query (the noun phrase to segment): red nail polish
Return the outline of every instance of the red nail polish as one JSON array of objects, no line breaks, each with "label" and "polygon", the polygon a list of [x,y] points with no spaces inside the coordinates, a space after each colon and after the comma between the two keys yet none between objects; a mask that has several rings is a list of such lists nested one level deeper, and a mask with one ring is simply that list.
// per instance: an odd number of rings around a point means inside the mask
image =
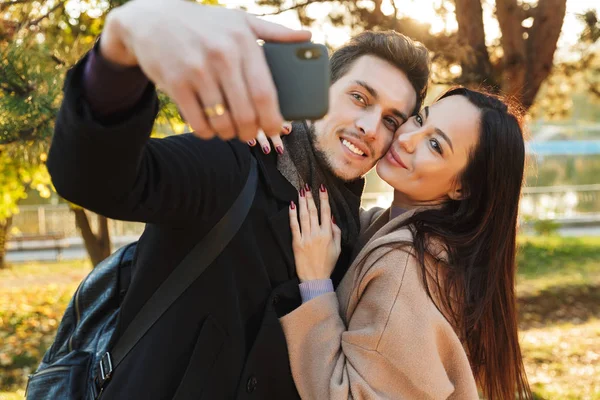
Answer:
[{"label": "red nail polish", "polygon": [[248,145],[250,146],[254,146],[256,143],[256,142],[253,138],[253,140],[248,141]]},{"label": "red nail polish", "polygon": [[301,189],[300,192],[300,197],[305,197],[305,189]]},{"label": "red nail polish", "polygon": [[321,183],[320,187],[320,191],[322,192],[326,192],[326,189],[323,183],[322,185]]},{"label": "red nail polish", "polygon": [[264,146],[263,149],[264,154],[269,154],[270,152],[270,148],[268,146]]},{"label": "red nail polish", "polygon": [[277,146],[276,148],[276,152],[281,155],[282,155],[284,151],[282,147],[283,146]]},{"label": "red nail polish", "polygon": [[336,217],[332,216],[332,221],[335,225],[336,223],[335,218]]},{"label": "red nail polish", "polygon": [[293,211],[296,207],[296,206],[294,202],[292,201],[290,205],[290,207]]},{"label": "red nail polish", "polygon": [[306,183],[304,189],[305,187],[305,189],[307,192],[310,191],[310,187],[309,187],[308,183]]}]

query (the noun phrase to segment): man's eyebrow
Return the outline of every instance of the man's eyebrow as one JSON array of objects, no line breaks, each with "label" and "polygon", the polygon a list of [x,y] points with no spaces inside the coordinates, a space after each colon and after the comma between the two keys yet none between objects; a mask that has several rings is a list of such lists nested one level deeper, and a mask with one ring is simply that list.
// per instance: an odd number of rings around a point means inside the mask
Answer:
[{"label": "man's eyebrow", "polygon": [[[365,82],[360,80],[356,80],[354,83],[362,87],[369,92],[369,93],[373,98],[378,99],[378,93],[372,86]],[[397,109],[393,109],[391,110],[392,114],[393,114],[399,118],[404,122],[408,121],[408,116],[404,113]]]},{"label": "man's eyebrow", "polygon": [[370,93],[370,95],[376,99],[378,98],[378,92],[371,86],[367,83],[363,81],[359,80],[356,80],[355,83],[356,84],[363,87],[365,89]]}]

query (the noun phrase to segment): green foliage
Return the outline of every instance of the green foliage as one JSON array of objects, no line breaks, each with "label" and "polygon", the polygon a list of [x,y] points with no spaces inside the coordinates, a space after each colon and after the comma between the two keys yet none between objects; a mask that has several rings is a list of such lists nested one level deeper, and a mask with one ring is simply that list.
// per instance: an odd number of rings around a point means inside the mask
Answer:
[{"label": "green foliage", "polygon": [[550,236],[555,235],[560,227],[560,224],[552,220],[545,220],[541,219],[533,222],[533,228],[536,234],[542,236]]},{"label": "green foliage", "polygon": [[27,193],[28,189],[32,189],[37,190],[42,197],[46,198],[50,196],[50,179],[44,164],[46,154],[39,149],[40,142],[36,145],[30,142],[25,144],[18,143],[4,146],[0,148],[0,221],[2,221],[18,212],[18,202],[27,197]]},{"label": "green foliage", "polygon": [[49,138],[52,134],[53,118],[58,110],[62,83],[55,71],[62,69],[52,59],[49,49],[44,44],[30,43],[19,46],[11,45],[5,50],[3,67],[0,71],[0,86],[3,93],[0,97],[0,143],[10,143]]},{"label": "green foliage", "polygon": [[[0,221],[18,212],[18,202],[24,198],[29,189],[39,190],[41,197],[49,197],[51,185],[44,164],[54,126],[54,122],[62,99],[62,88],[66,71],[90,49],[103,27],[106,14],[111,8],[127,2],[123,0],[107,2],[88,0],[68,3],[64,0],[49,0],[45,2],[26,0],[10,5],[0,4],[0,11],[5,12],[0,22],[0,127]],[[158,118],[156,134],[161,136],[183,130],[183,124],[175,106],[166,96],[161,95],[162,108]]]},{"label": "green foliage", "polygon": [[2,195],[0,199],[0,221],[18,212],[17,203],[24,198],[29,189],[37,190],[42,197],[49,197],[51,184],[44,164],[47,156],[49,141],[53,131],[54,122],[62,97],[61,91],[66,70],[93,44],[94,37],[100,32],[106,8],[94,0],[77,3],[79,9],[67,8],[65,0],[54,0],[40,2],[32,1],[17,2],[13,5],[1,7],[4,13],[0,26],[0,52],[2,63],[0,70],[0,172],[0,188]]}]

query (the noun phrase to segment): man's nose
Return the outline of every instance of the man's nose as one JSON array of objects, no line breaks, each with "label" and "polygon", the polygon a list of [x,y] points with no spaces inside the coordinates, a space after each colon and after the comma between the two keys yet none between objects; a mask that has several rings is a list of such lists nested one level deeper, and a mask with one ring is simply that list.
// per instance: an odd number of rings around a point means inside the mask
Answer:
[{"label": "man's nose", "polygon": [[374,113],[368,113],[362,116],[356,122],[357,128],[365,138],[365,140],[374,139],[376,135],[380,119],[380,116],[373,112]]}]

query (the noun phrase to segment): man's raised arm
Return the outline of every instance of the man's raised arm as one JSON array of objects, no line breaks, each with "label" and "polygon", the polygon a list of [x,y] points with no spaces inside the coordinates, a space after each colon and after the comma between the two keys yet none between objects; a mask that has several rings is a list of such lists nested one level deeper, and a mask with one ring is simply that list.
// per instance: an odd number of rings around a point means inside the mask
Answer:
[{"label": "man's raised arm", "polygon": [[[58,116],[47,165],[57,191],[64,197],[84,207],[113,218],[137,220],[147,222],[186,221],[202,210],[211,213],[203,205],[207,193],[224,195],[238,192],[245,178],[245,163],[250,162],[235,151],[235,144],[209,138],[254,138],[259,128],[271,133],[279,133],[282,121],[277,102],[276,92],[262,52],[255,40],[300,41],[310,39],[310,34],[263,21],[240,11],[199,5],[185,1],[139,0],[113,10],[108,16],[99,45],[69,72],[65,83],[63,103]],[[158,109],[158,103],[154,84],[162,88],[177,104],[189,124],[199,129],[192,135],[178,135],[164,139],[149,139]],[[206,115],[205,108],[224,103],[226,112],[221,115]]]}]

